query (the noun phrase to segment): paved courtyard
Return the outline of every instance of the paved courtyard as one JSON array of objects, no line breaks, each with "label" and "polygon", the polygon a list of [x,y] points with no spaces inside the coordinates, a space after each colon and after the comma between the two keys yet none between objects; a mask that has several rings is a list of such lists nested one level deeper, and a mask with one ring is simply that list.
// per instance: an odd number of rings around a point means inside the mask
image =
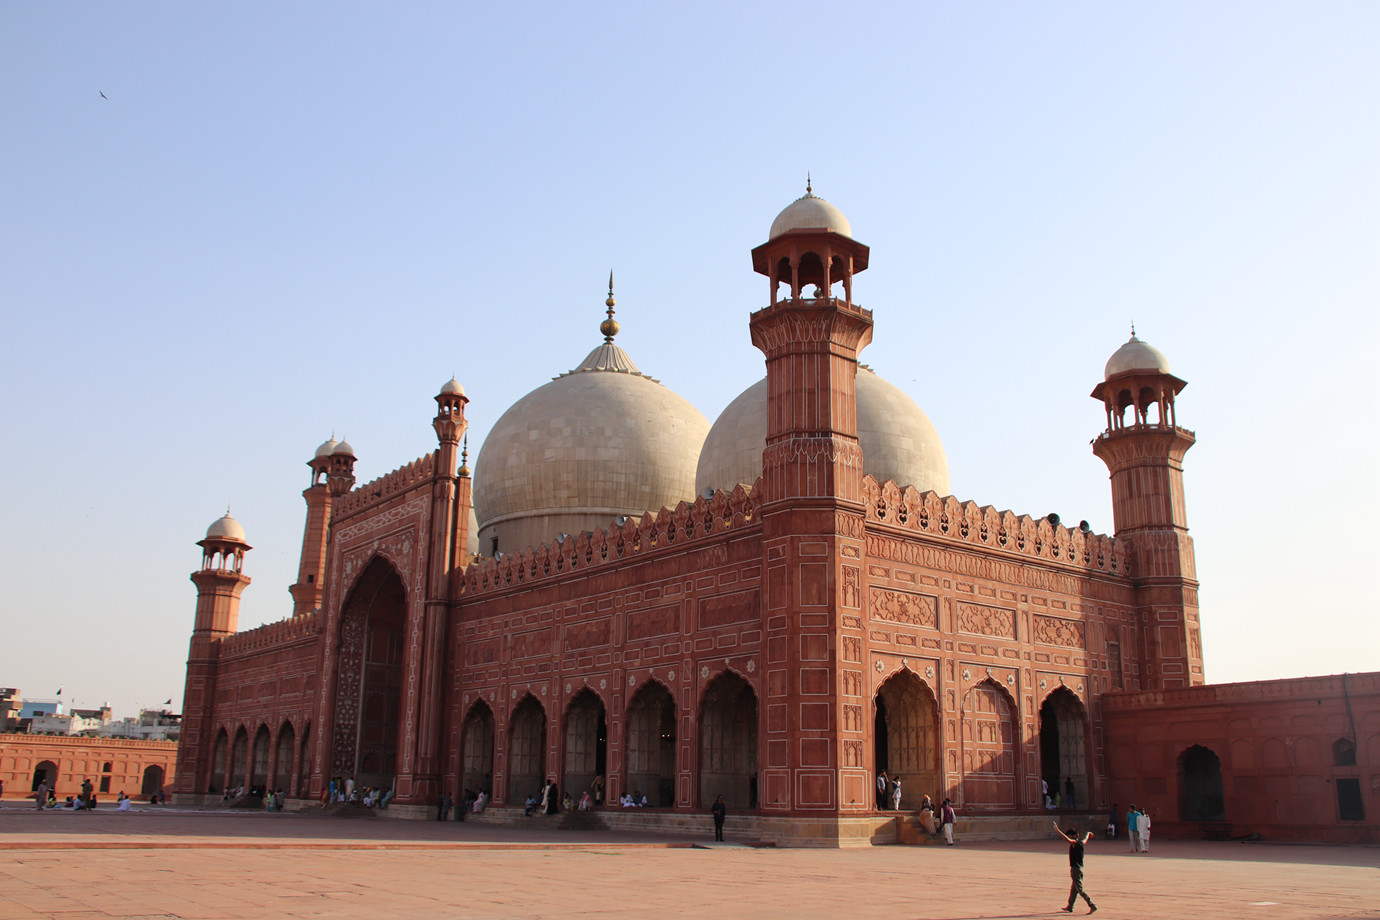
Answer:
[{"label": "paved courtyard", "polygon": [[[698,920],[875,918],[879,920],[1056,917],[1068,894],[1067,847],[1062,841],[964,844],[953,847],[880,847],[863,850],[759,849],[733,843],[715,846],[708,831],[698,839],[312,815],[160,811],[39,814],[14,802],[0,806],[0,918],[301,918],[694,918]],[[1086,880],[1101,918],[1261,918],[1380,918],[1380,849],[1156,840],[1149,856],[1131,856],[1122,841],[1090,844]]]}]

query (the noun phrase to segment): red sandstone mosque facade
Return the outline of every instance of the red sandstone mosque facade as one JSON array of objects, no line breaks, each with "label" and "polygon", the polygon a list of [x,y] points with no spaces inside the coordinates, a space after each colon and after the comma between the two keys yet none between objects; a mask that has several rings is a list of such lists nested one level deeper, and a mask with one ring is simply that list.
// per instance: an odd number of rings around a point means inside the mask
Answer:
[{"label": "red sandstone mosque facade", "polygon": [[749,316],[750,339],[764,353],[766,378],[738,398],[712,426],[689,404],[643,373],[617,344],[611,290],[602,343],[578,366],[520,400],[495,425],[470,472],[465,451],[467,393],[452,379],[435,398],[436,450],[367,485],[354,482],[354,448],[331,439],[313,456],[300,570],[288,619],[241,633],[235,628],[248,542],[228,514],[207,530],[188,665],[176,792],[190,800],[245,783],[315,800],[332,776],[394,789],[397,812],[428,814],[440,795],[485,788],[497,807],[519,805],[549,777],[576,795],[604,776],[607,801],[638,790],[660,814],[701,816],[719,793],[769,841],[843,846],[885,838],[894,815],[877,811],[874,779],[881,769],[902,779],[903,809],[950,797],[964,816],[1040,813],[1042,780],[1090,812],[1135,802],[1155,808],[1157,830],[1375,839],[1380,795],[1380,679],[1374,674],[1291,682],[1204,686],[1194,550],[1186,522],[1182,463],[1195,435],[1178,425],[1176,399],[1184,387],[1160,352],[1133,337],[1114,353],[1092,395],[1104,405],[1106,426],[1092,447],[1110,469],[1115,537],[952,498],[941,441],[919,406],[858,362],[872,335],[872,314],[853,301],[853,280],[870,258],[839,210],[809,192],[779,214],[752,265],[770,280],[770,304]]}]

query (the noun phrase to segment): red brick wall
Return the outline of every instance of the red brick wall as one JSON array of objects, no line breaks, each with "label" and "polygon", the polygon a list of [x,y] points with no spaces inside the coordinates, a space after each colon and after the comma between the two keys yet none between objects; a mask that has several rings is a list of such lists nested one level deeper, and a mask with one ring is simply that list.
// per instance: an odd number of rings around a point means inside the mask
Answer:
[{"label": "red brick wall", "polygon": [[[1348,675],[1206,686],[1155,693],[1113,694],[1102,701],[1111,796],[1124,809],[1132,803],[1152,809],[1152,834],[1195,836],[1242,836],[1258,832],[1266,838],[1380,843],[1380,672]],[[1187,780],[1180,774],[1180,756],[1195,745],[1212,751],[1220,765],[1223,821],[1183,821]],[[1344,819],[1339,785],[1359,791],[1363,820]],[[1355,766],[1336,763],[1338,749],[1354,744]]]}]

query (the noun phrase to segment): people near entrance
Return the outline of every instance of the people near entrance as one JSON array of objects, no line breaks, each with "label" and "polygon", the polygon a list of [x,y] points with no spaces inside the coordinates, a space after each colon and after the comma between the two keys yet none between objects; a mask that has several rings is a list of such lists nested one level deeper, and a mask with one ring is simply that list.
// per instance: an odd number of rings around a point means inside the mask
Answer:
[{"label": "people near entrance", "polygon": [[592,788],[593,801],[595,806],[602,806],[604,800],[605,780],[603,775],[599,774],[593,779]]},{"label": "people near entrance", "polygon": [[1071,881],[1071,887],[1067,905],[1061,910],[1071,913],[1078,897],[1081,896],[1088,905],[1090,914],[1096,912],[1097,908],[1085,891],[1083,886],[1084,868],[1084,854],[1085,846],[1094,835],[1092,831],[1088,831],[1080,839],[1076,828],[1070,827],[1066,831],[1059,828],[1058,823],[1054,822],[1054,830],[1069,843],[1069,857]]},{"label": "people near entrance", "polygon": [[524,809],[525,816],[530,817],[533,813],[537,806],[538,801],[535,794],[529,793],[525,800]]},{"label": "people near entrance", "polygon": [[121,792],[117,801],[117,812],[128,812],[132,810],[132,799]]},{"label": "people near entrance", "polygon": [[946,798],[943,803],[941,814],[941,825],[948,846],[954,845],[953,835],[955,819],[955,813],[950,799]]},{"label": "people near entrance", "polygon": [[544,805],[546,815],[554,815],[558,813],[559,797],[558,788],[554,778],[548,781]]},{"label": "people near entrance", "polygon": [[1109,813],[1109,817],[1107,829],[1107,835],[1109,839],[1115,839],[1117,835],[1117,830],[1119,818],[1119,805],[1116,803],[1112,803]]},{"label": "people near entrance", "polygon": [[90,779],[88,778],[83,780],[81,787],[80,800],[82,808],[89,810],[94,808],[93,795],[94,787]]},{"label": "people near entrance", "polygon": [[452,798],[448,792],[444,792],[439,797],[438,804],[437,821],[447,821],[452,804]]},{"label": "people near entrance", "polygon": [[37,809],[42,810],[47,804],[49,793],[49,788],[46,781],[41,781],[36,790],[34,796]]},{"label": "people near entrance", "polygon": [[711,807],[711,813],[713,820],[715,832],[715,840],[721,843],[724,839],[723,832],[724,824],[726,817],[726,804],[722,795],[718,795]]},{"label": "people near entrance", "polygon": [[1139,849],[1141,853],[1148,853],[1150,844],[1151,818],[1148,810],[1143,810],[1138,817],[1138,829],[1140,840],[1140,847]]},{"label": "people near entrance", "polygon": [[636,807],[636,803],[631,793],[624,793],[620,799],[620,806],[626,808]]},{"label": "people near entrance", "polygon": [[478,794],[473,805],[472,813],[477,814],[481,814],[484,810],[488,802],[488,796],[482,789]]},{"label": "people near entrance", "polygon": [[1071,777],[1066,777],[1064,785],[1064,808],[1071,810],[1076,810],[1077,806],[1076,801],[1076,789],[1073,781]]},{"label": "people near entrance", "polygon": [[891,787],[891,795],[892,809],[899,811],[902,797],[901,781],[898,776],[892,780]]},{"label": "people near entrance", "polygon": [[1041,782],[1042,792],[1042,799],[1046,810],[1054,810],[1054,805],[1050,793],[1049,784],[1047,780],[1042,778]]},{"label": "people near entrance", "polygon": [[876,781],[877,801],[876,807],[880,810],[885,810],[887,806],[887,800],[890,784],[886,771],[883,770],[878,773]]},{"label": "people near entrance", "polygon": [[938,826],[935,814],[935,810],[930,796],[924,794],[920,810],[919,817],[921,825],[929,836],[936,836],[939,832]]},{"label": "people near entrance", "polygon": [[578,806],[578,810],[583,811],[591,810],[594,806],[594,801],[589,790],[585,790],[580,798]]},{"label": "people near entrance", "polygon": [[1128,833],[1130,852],[1136,852],[1139,847],[1139,822],[1138,824],[1139,812],[1133,803],[1129,808],[1126,815],[1126,825]]},{"label": "people near entrance", "polygon": [[570,793],[566,792],[562,798],[562,805],[561,806],[563,811],[568,811],[573,810],[574,802]]}]

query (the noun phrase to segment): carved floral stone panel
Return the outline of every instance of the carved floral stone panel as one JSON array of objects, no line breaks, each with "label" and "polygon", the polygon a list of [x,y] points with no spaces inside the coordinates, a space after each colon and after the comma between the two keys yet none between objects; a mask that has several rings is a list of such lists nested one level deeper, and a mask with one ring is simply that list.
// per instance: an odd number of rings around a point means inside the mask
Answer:
[{"label": "carved floral stone panel", "polygon": [[959,630],[968,633],[1012,640],[1016,639],[1015,618],[1014,611],[970,603],[958,602],[956,606]]},{"label": "carved floral stone panel", "polygon": [[1085,624],[1081,622],[1052,616],[1034,615],[1032,631],[1035,641],[1043,644],[1075,648],[1085,648]]},{"label": "carved floral stone panel", "polygon": [[937,599],[933,597],[873,587],[870,598],[870,611],[873,618],[934,629],[938,629]]}]

